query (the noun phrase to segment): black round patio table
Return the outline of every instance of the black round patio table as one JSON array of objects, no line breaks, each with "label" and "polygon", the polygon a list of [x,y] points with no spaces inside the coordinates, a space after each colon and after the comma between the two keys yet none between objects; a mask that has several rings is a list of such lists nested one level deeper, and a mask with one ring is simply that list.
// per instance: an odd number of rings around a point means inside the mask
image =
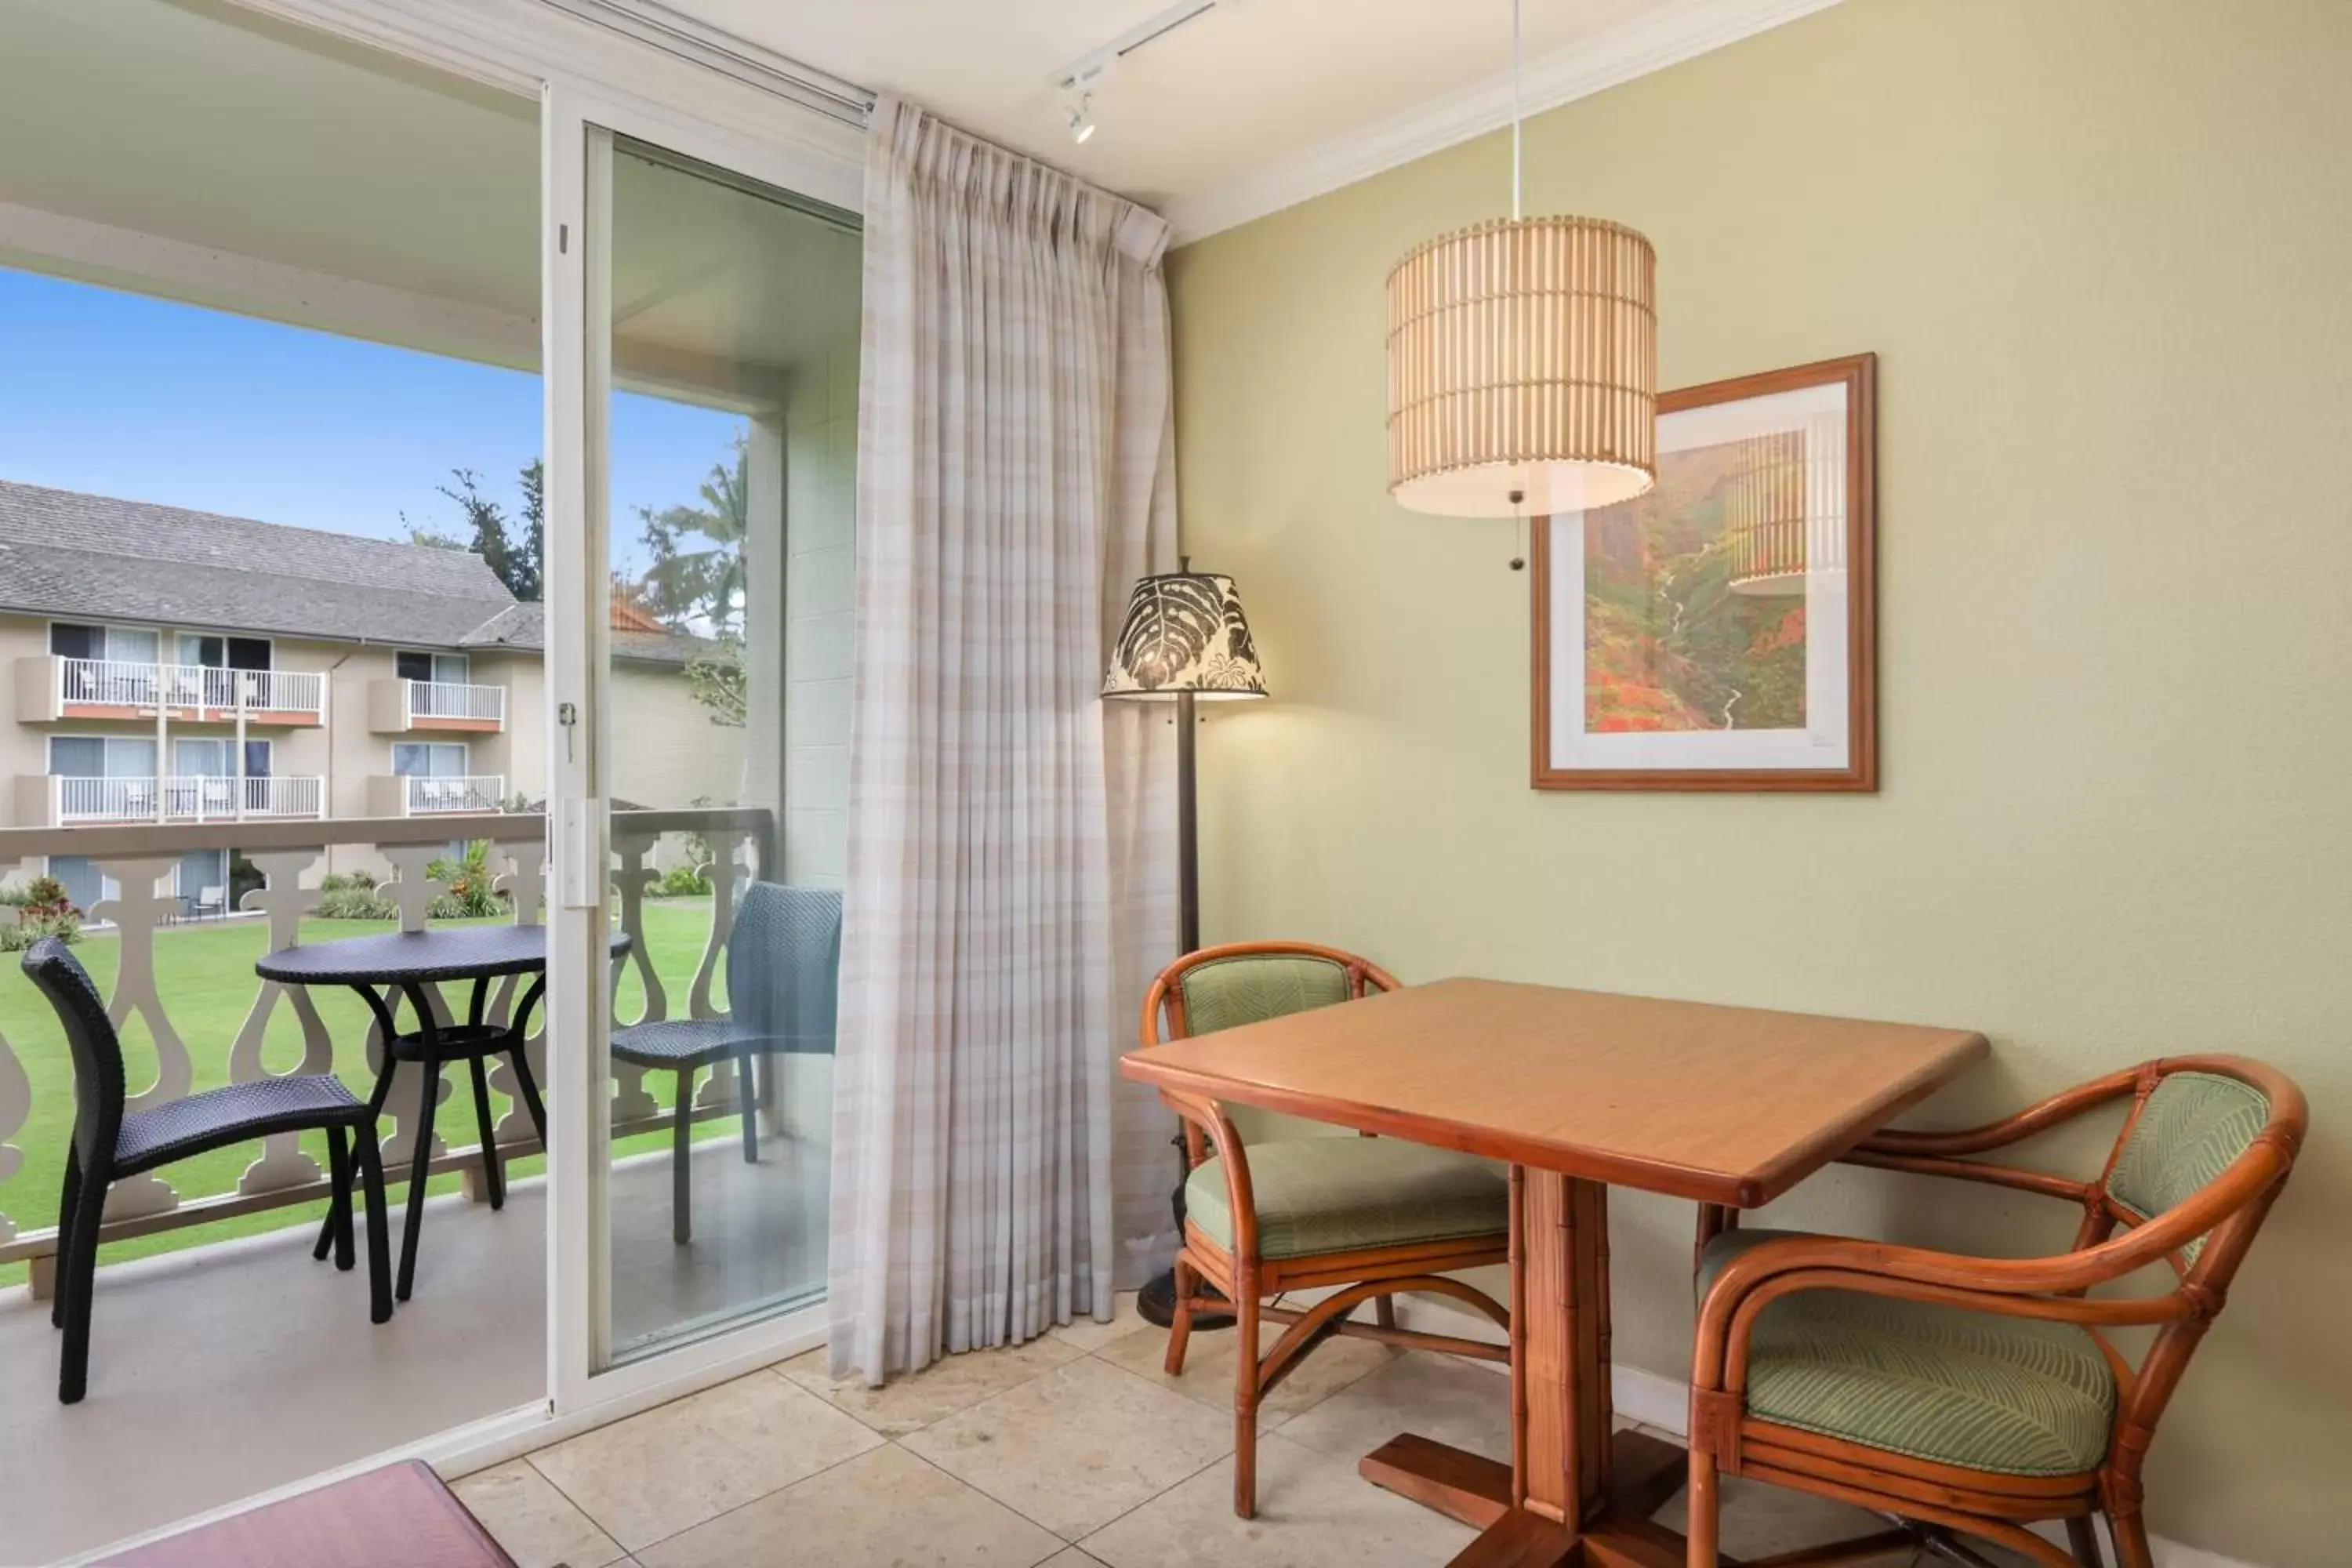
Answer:
[{"label": "black round patio table", "polygon": [[[531,1018],[545,988],[546,931],[543,926],[509,923],[432,928],[422,931],[383,933],[283,949],[265,955],[255,965],[257,975],[287,985],[347,985],[366,1000],[385,1046],[369,1110],[381,1116],[398,1063],[415,1062],[422,1070],[422,1085],[395,1294],[403,1301],[410,1297],[430,1163],[440,1070],[445,1064],[465,1059],[470,1067],[480,1142],[482,1177],[493,1209],[502,1208],[505,1193],[503,1161],[494,1142],[485,1058],[507,1055],[525,1107],[544,1148],[548,1132],[545,1107],[524,1049]],[[442,1022],[426,987],[452,980],[473,982],[466,1023]],[[491,982],[525,973],[535,977],[503,1023],[485,1021]],[[404,1035],[395,1025],[393,992],[407,997],[419,1026]],[[610,952],[616,958],[629,950],[630,937],[617,931],[610,936]]]}]

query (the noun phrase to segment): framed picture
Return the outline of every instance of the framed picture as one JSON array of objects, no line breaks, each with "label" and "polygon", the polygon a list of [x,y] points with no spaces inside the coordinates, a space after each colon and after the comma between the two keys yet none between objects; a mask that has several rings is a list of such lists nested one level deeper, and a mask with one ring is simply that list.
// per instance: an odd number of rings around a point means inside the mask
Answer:
[{"label": "framed picture", "polygon": [[1642,497],[1605,509],[1551,516],[1535,528],[1533,554],[1533,784],[1538,790],[1873,791],[1876,788],[1874,647],[1874,356],[1864,354],[1666,393],[1658,399],[1656,485]]}]

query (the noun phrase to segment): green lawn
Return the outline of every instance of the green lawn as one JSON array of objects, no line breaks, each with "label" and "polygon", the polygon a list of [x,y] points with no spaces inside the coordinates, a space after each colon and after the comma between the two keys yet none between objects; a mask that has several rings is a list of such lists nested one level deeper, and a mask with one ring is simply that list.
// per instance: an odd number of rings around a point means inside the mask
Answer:
[{"label": "green lawn", "polygon": [[[158,989],[172,1022],[192,1056],[196,1091],[227,1083],[229,1048],[258,992],[253,964],[267,948],[267,926],[257,921],[168,927],[154,939]],[[26,1125],[6,1140],[24,1152],[24,1165],[0,1187],[0,1206],[23,1231],[52,1226],[73,1117],[72,1071],[62,1035],[49,1005],[20,972],[13,955],[0,955],[0,1029],[30,1079],[33,1111]],[[674,1014],[684,1011],[685,996],[709,928],[710,902],[705,900],[649,900],[645,907],[647,946]],[[296,1225],[316,1225],[325,1209],[323,1200],[108,1244],[100,1259],[110,1262]],[[363,1098],[373,1085],[363,1057],[368,1010],[353,993],[339,988],[313,993],[335,1046],[335,1070]],[[184,1199],[233,1191],[240,1173],[258,1155],[258,1142],[235,1146],[173,1165],[160,1173]],[[300,1026],[289,1002],[278,1003],[266,1034],[265,1063],[273,1072],[291,1069],[301,1058]],[[474,1114],[462,1065],[439,1109],[436,1130],[454,1146],[475,1142]],[[134,1015],[121,1031],[132,1093],[152,1082],[155,1069],[152,1042],[143,1022]],[[120,956],[114,937],[98,933],[78,942],[75,952],[103,992],[110,993]],[[392,929],[392,922],[305,920],[301,938],[308,944]],[[620,985],[618,1017],[632,1018],[643,1005],[643,990],[633,965]],[[670,1134],[659,1131],[624,1141],[616,1154],[666,1144]],[[676,1075],[648,1074],[647,1086],[667,1107]],[[26,1265],[0,1265],[0,1287],[24,1282]],[[324,1135],[308,1135],[303,1146],[325,1166]],[[543,1163],[536,1155],[509,1165],[511,1175],[536,1173]],[[702,1137],[733,1136],[732,1120],[704,1128]],[[454,1173],[435,1178],[431,1191],[456,1190],[461,1178]],[[467,988],[453,988],[452,1001],[462,1008]],[[504,1097],[493,1096],[499,1115],[506,1110]]]}]

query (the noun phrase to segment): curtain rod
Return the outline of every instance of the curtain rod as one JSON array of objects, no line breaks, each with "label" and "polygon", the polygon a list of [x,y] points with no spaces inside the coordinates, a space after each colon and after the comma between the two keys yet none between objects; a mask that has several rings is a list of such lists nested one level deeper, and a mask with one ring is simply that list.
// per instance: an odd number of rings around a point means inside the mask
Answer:
[{"label": "curtain rod", "polygon": [[866,127],[877,95],[870,89],[806,65],[679,13],[656,0],[541,0],[542,4],[684,59],[717,70],[739,81],[861,130]]}]

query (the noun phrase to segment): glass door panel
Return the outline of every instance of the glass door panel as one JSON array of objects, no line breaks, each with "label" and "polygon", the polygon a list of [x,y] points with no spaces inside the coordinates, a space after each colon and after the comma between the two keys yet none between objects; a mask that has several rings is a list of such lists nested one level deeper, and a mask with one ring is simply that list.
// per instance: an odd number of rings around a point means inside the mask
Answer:
[{"label": "glass door panel", "polygon": [[829,1039],[780,1038],[766,1019],[795,999],[833,994],[846,780],[851,564],[861,244],[855,216],[593,126],[586,131],[584,512],[597,555],[585,613],[593,678],[595,787],[614,885],[604,892],[606,922],[629,939],[591,1035],[593,1126],[586,1207],[587,1355],[593,1375],[814,1304],[824,1279],[832,1079]]}]

